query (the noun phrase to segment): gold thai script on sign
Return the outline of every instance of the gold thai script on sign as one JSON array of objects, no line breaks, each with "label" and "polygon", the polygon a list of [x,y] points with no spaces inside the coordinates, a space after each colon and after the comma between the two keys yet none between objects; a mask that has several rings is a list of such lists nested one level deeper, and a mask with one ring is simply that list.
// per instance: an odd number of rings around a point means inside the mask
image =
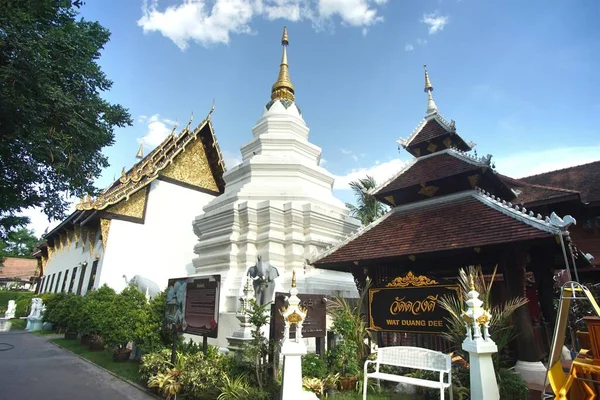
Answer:
[{"label": "gold thai script on sign", "polygon": [[395,315],[402,312],[408,312],[414,315],[419,315],[423,312],[433,312],[435,309],[439,295],[429,295],[426,299],[422,300],[414,301],[405,301],[405,297],[396,297],[394,302],[390,306],[390,314]]}]

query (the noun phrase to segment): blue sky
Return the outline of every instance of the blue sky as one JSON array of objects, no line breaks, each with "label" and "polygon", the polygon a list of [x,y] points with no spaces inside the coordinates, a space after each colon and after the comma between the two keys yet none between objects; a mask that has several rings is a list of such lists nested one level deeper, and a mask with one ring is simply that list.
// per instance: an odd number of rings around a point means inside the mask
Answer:
[{"label": "blue sky", "polygon": [[[556,1],[406,0],[189,0],[144,1],[88,0],[82,10],[82,17],[98,21],[113,33],[99,63],[115,85],[105,97],[128,108],[135,120],[134,126],[117,130],[115,146],[105,149],[111,164],[96,184],[106,187],[124,166],[130,167],[142,137],[148,150],[170,131],[176,119],[181,129],[194,111],[196,124],[204,118],[215,99],[216,109],[212,117],[217,137],[229,168],[239,161],[239,147],[253,137],[251,131],[270,95],[270,88],[277,76],[281,52],[280,42],[282,27],[288,25],[290,44],[288,51],[291,78],[296,88],[296,100],[311,131],[309,140],[323,148],[324,166],[337,177],[336,194],[345,201],[353,201],[346,182],[371,173],[380,181],[397,171],[411,157],[404,151],[398,151],[396,140],[409,135],[425,114],[426,96],[423,92],[423,64],[427,64],[434,89],[434,98],[443,117],[455,120],[458,131],[466,140],[476,141],[478,154],[493,154],[499,172],[518,177],[600,159],[599,113],[600,29],[596,26],[600,15],[600,2],[593,0]],[[39,235],[50,223],[36,210],[26,211]]]}]

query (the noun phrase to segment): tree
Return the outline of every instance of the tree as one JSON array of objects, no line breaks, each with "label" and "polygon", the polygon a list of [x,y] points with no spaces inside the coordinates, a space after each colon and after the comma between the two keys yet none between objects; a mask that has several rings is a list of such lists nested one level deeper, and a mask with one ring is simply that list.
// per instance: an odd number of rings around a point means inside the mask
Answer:
[{"label": "tree", "polygon": [[41,207],[49,218],[62,219],[68,204],[67,195],[80,197],[98,192],[92,181],[108,163],[107,157],[101,153],[103,147],[114,144],[114,128],[132,125],[130,113],[120,105],[110,103],[100,96],[113,85],[97,63],[100,53],[110,36],[110,32],[98,23],[77,19],[80,3],[61,0],[28,1],[0,0],[0,147],[0,233],[4,238],[9,231],[28,222],[27,218],[16,217],[20,210],[32,207]]},{"label": "tree", "polygon": [[0,257],[31,257],[34,248],[35,248],[39,241],[34,232],[25,228],[21,228],[10,232],[9,232],[5,240],[0,240]]},{"label": "tree", "polygon": [[365,226],[377,219],[385,213],[387,209],[385,205],[381,203],[372,195],[367,192],[377,186],[375,179],[368,175],[364,178],[360,179],[357,181],[353,181],[349,184],[355,195],[357,203],[357,206],[346,202],[346,206],[349,210],[350,215],[360,220]]}]

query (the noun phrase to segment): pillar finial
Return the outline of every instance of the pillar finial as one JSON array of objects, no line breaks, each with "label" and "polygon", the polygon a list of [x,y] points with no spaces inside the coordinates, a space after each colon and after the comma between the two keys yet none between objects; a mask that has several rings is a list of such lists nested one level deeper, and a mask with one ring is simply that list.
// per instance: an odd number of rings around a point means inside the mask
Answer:
[{"label": "pillar finial", "polygon": [[143,142],[141,142],[138,150],[136,154],[136,159],[138,159],[140,160],[144,158],[143,151]]},{"label": "pillar finial", "polygon": [[287,29],[284,25],[281,44],[282,43],[283,48],[282,59],[281,61],[279,74],[276,82],[273,84],[272,89],[271,100],[287,100],[294,101],[295,88],[294,87],[289,76],[289,70],[287,56],[287,47],[289,44]]},{"label": "pillar finial", "polygon": [[294,269],[292,277],[292,282],[291,286],[292,288],[296,288],[296,283],[297,285],[296,278],[296,272]]}]

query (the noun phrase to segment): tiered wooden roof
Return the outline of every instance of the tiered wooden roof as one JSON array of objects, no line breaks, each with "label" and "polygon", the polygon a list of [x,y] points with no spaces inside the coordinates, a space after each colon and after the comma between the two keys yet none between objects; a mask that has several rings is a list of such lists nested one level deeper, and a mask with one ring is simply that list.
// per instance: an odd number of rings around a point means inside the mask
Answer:
[{"label": "tiered wooden roof", "polygon": [[440,252],[537,240],[552,239],[560,232],[560,227],[549,218],[544,219],[541,215],[531,215],[525,210],[478,189],[472,190],[396,207],[378,220],[343,241],[320,254],[314,262],[315,266],[326,265],[332,266],[362,260],[384,260],[435,252]]}]

